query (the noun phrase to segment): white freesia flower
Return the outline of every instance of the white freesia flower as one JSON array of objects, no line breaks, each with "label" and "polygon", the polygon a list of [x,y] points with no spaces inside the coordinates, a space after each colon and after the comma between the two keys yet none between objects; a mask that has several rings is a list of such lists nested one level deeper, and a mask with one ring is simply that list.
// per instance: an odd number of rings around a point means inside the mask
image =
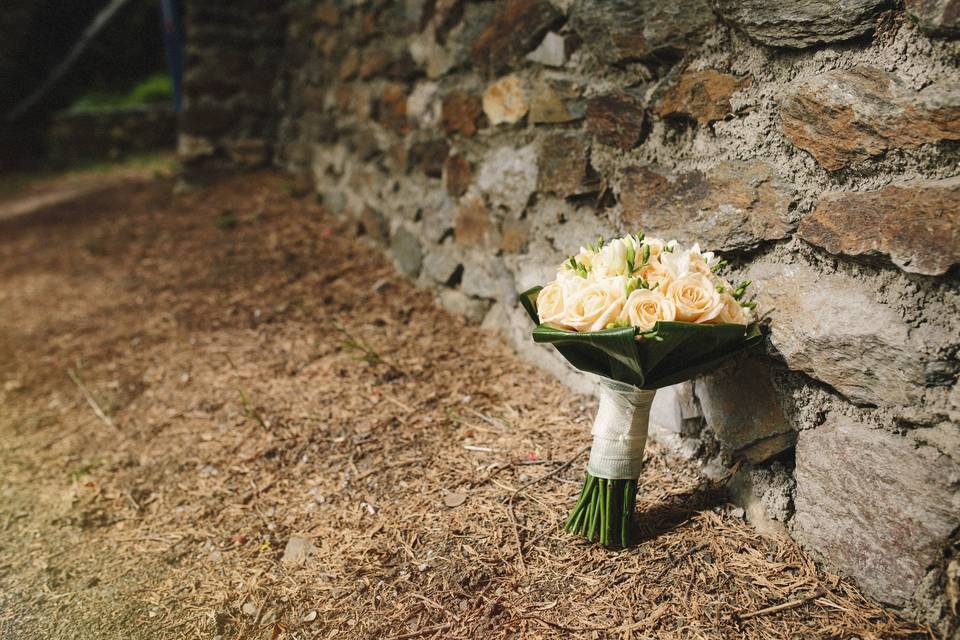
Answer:
[{"label": "white freesia flower", "polygon": [[661,253],[658,259],[663,271],[668,275],[671,281],[681,278],[690,273],[690,258],[688,252],[676,250],[672,252],[665,252]]},{"label": "white freesia flower", "polygon": [[624,275],[628,275],[628,267],[631,262],[636,263],[639,253],[636,239],[630,235],[607,242],[598,252],[594,261],[594,270],[599,277],[610,277]]},{"label": "white freesia flower", "polygon": [[676,319],[680,321],[700,323],[707,323],[714,321],[724,307],[724,303],[713,282],[705,275],[701,273],[689,273],[669,283],[666,294],[676,304]]},{"label": "white freesia flower", "polygon": [[657,321],[673,321],[676,316],[676,308],[674,302],[657,290],[637,289],[630,293],[625,302],[619,320],[644,331],[651,329]]},{"label": "white freesia flower", "polygon": [[563,324],[579,332],[600,331],[618,318],[626,298],[626,277],[613,277],[586,281],[586,286],[571,292],[570,296],[565,298],[565,304]]}]

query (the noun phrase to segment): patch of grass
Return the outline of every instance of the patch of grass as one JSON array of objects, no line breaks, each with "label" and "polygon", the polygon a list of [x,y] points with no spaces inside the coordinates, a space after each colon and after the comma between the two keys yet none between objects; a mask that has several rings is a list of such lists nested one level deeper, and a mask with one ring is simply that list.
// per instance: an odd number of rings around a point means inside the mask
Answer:
[{"label": "patch of grass", "polygon": [[70,473],[69,478],[71,482],[77,482],[84,476],[88,475],[104,464],[104,460],[100,458],[93,458]]},{"label": "patch of grass", "polygon": [[238,218],[231,212],[227,212],[218,216],[215,221],[215,226],[221,230],[229,230],[235,228],[238,224]]},{"label": "patch of grass", "polygon": [[79,111],[97,109],[126,107],[168,103],[173,103],[173,92],[172,81],[167,73],[157,73],[146,78],[135,85],[126,93],[106,91],[92,91],[84,95],[71,105],[70,111]]},{"label": "patch of grass", "polygon": [[101,237],[91,237],[84,241],[83,246],[88,253],[94,256],[101,257],[106,256],[108,252],[105,240]]}]

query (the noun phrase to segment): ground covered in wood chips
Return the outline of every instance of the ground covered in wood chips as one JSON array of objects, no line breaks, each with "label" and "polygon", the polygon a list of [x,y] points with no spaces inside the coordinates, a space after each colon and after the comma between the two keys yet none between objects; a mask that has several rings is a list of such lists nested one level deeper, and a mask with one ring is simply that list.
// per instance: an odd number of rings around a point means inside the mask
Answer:
[{"label": "ground covered in wood chips", "polygon": [[703,484],[694,471],[651,446],[637,502],[643,542],[628,550],[608,551],[565,534],[558,527],[578,494],[595,401],[575,395],[513,355],[504,345],[434,306],[429,295],[412,289],[351,226],[331,218],[297,185],[279,174],[246,175],[197,192],[175,196],[170,178],[135,179],[0,222],[0,632],[3,638],[790,638],[890,638],[928,635],[864,599],[849,583],[816,569],[791,541],[763,539],[725,503],[723,486]]}]

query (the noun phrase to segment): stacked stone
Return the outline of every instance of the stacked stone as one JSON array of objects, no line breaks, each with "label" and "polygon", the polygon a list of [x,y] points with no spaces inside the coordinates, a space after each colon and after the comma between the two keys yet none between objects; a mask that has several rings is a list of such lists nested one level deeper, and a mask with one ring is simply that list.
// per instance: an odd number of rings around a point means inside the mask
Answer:
[{"label": "stacked stone", "polygon": [[765,531],[789,533],[822,561],[857,580],[868,594],[946,631],[956,610],[960,516],[960,281],[960,72],[957,67],[960,14],[956,0],[907,0],[902,11],[881,0],[769,2],[758,0],[556,0],[354,2],[329,0],[292,7],[278,105],[277,161],[293,171],[310,172],[326,205],[387,250],[405,275],[436,292],[443,305],[513,340],[518,351],[577,386],[585,383],[548,352],[529,343],[529,323],[515,303],[515,292],[551,279],[554,267],[588,238],[641,230],[722,251],[740,277],[751,279],[770,330],[766,352],[659,395],[659,437],[716,474],[744,461],[734,486],[748,513]]},{"label": "stacked stone", "polygon": [[189,0],[186,4],[186,24],[187,38],[184,75],[185,99],[179,121],[178,150],[188,177],[197,179],[229,168],[262,166],[269,161],[278,118],[278,107],[273,98],[281,62],[284,56],[287,15],[283,2],[279,0]]},{"label": "stacked stone", "polygon": [[60,112],[51,119],[46,134],[48,155],[52,163],[66,165],[80,161],[116,159],[129,154],[147,152],[174,148],[177,136],[176,115],[172,106],[163,105],[110,108]]}]

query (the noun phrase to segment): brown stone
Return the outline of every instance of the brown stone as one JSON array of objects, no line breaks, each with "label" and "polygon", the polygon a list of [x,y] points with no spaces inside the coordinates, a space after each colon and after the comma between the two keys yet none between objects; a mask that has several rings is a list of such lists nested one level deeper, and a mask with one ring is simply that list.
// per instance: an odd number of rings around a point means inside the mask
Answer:
[{"label": "brown stone", "polygon": [[850,70],[836,70],[815,76],[784,100],[781,106],[784,134],[794,145],[811,153],[826,170],[837,170],[854,162],[880,155],[891,149],[910,148],[943,140],[960,140],[960,84],[932,84],[920,91],[912,90],[895,76],[877,67],[862,65]]},{"label": "brown stone", "polygon": [[239,139],[225,142],[225,149],[232,162],[239,167],[248,168],[256,168],[269,164],[271,147],[265,139]]},{"label": "brown stone", "polygon": [[383,88],[378,109],[378,121],[384,126],[401,134],[406,133],[409,129],[409,123],[406,112],[406,93],[403,86],[395,83],[386,83]]},{"label": "brown stone", "polygon": [[629,150],[638,144],[643,136],[644,110],[643,102],[635,96],[620,92],[593,97],[588,100],[586,109],[587,127],[599,142],[624,150]]},{"label": "brown stone", "polygon": [[955,36],[960,35],[960,0],[905,0],[904,7],[919,23],[924,30],[935,35]]},{"label": "brown stone", "polygon": [[317,21],[328,26],[336,26],[339,21],[339,13],[336,4],[333,0],[329,0],[318,5],[314,8],[314,16]]},{"label": "brown stone", "polygon": [[482,107],[480,97],[461,91],[452,91],[443,97],[441,118],[444,131],[449,135],[458,132],[467,137],[473,136],[477,131],[482,113]]},{"label": "brown stone", "polygon": [[359,53],[356,48],[349,48],[340,65],[338,72],[338,77],[342,80],[346,80],[356,75],[361,63]]},{"label": "brown stone", "polygon": [[466,246],[487,246],[491,243],[494,230],[494,226],[482,197],[475,194],[468,194],[462,198],[454,220],[454,239],[458,244]]},{"label": "brown stone", "polygon": [[534,124],[541,123],[561,123],[575,121],[584,117],[586,109],[584,101],[580,100],[580,91],[577,85],[568,81],[548,79],[540,79],[535,85],[531,97],[529,121]]},{"label": "brown stone", "polygon": [[620,191],[624,223],[631,229],[641,229],[649,233],[686,242],[699,241],[704,247],[714,250],[730,250],[753,248],[761,242],[783,238],[790,230],[788,207],[792,198],[793,191],[777,177],[773,168],[763,161],[756,160],[745,162],[724,162],[704,172],[697,171],[676,175],[648,168],[631,168],[626,171]]},{"label": "brown stone", "polygon": [[734,92],[751,84],[751,77],[738,77],[710,69],[685,73],[664,93],[654,112],[663,117],[684,116],[697,121],[702,126],[723,119],[732,113],[730,99]]},{"label": "brown stone", "polygon": [[539,190],[565,197],[586,192],[585,183],[587,172],[589,145],[583,136],[575,134],[555,133],[546,137],[542,144],[540,155]]},{"label": "brown stone", "polygon": [[449,152],[449,147],[445,139],[441,139],[412,143],[409,154],[409,161],[412,165],[419,166],[424,173],[428,176],[437,178],[441,177],[447,156]]},{"label": "brown stone", "polygon": [[482,102],[484,112],[491,125],[518,123],[526,115],[528,108],[524,86],[519,77],[511,74],[500,79],[488,86],[484,92]]},{"label": "brown stone", "polygon": [[529,223],[525,220],[506,219],[502,224],[501,229],[499,247],[502,250],[509,253],[519,253],[527,245],[529,238]]},{"label": "brown stone", "polygon": [[706,0],[645,0],[641,3],[634,0],[576,0],[571,9],[571,19],[574,29],[584,42],[584,46],[602,63],[614,64],[637,60],[672,59],[679,57],[689,48],[697,46],[702,41],[707,28],[716,21]]},{"label": "brown stone", "polygon": [[862,192],[836,192],[823,194],[814,212],[803,219],[797,232],[800,237],[835,254],[854,255],[885,255],[904,271],[928,275],[942,275],[953,265],[960,264],[960,177],[945,180],[892,185],[876,191]]},{"label": "brown stone", "polygon": [[391,62],[386,52],[379,48],[375,48],[364,53],[363,60],[358,69],[358,76],[362,79],[368,79],[383,72]]},{"label": "brown stone", "polygon": [[302,103],[305,110],[310,111],[321,111],[325,109],[326,96],[326,92],[325,88],[311,85],[304,86],[301,94],[302,98]]},{"label": "brown stone", "polygon": [[471,60],[489,73],[497,73],[522,60],[524,55],[535,48],[544,34],[563,19],[562,15],[549,0],[507,0],[499,4],[498,10],[473,43],[471,50]]},{"label": "brown stone", "polygon": [[182,131],[195,135],[209,135],[223,133],[236,125],[237,113],[234,109],[214,104],[191,105],[184,109],[180,117],[180,127]]},{"label": "brown stone", "polygon": [[472,175],[470,164],[462,155],[456,154],[447,156],[444,166],[443,172],[446,189],[449,194],[456,197],[462,196],[470,186]]},{"label": "brown stone", "polygon": [[358,118],[366,118],[370,116],[371,110],[371,97],[366,86],[361,83],[342,83],[337,86],[334,94],[334,98],[337,108],[340,112],[349,113]]}]

